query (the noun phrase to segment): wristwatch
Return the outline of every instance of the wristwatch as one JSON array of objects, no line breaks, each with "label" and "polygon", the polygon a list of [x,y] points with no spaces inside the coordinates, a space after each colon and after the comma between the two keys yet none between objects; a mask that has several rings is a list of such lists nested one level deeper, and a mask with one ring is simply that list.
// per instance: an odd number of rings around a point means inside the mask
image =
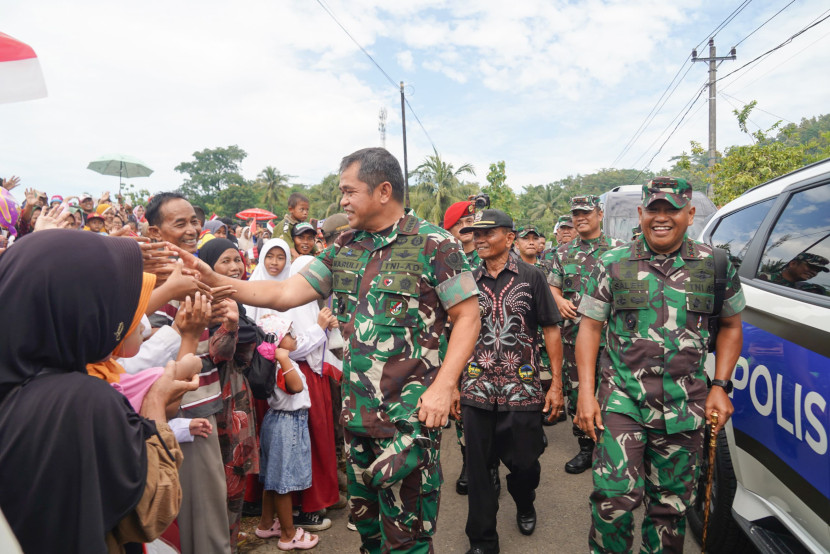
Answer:
[{"label": "wristwatch", "polygon": [[724,389],[727,394],[731,393],[733,389],[733,384],[731,380],[727,380],[713,379],[711,381],[711,385],[720,387]]}]

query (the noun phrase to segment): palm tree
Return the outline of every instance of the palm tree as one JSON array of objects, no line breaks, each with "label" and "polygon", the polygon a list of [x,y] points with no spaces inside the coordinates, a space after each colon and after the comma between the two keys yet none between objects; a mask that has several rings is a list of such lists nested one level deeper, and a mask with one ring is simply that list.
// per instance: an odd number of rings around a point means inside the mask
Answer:
[{"label": "palm tree", "polygon": [[476,190],[477,186],[462,182],[458,177],[463,174],[476,175],[472,164],[464,164],[456,170],[452,164],[442,160],[439,153],[434,148],[434,154],[427,157],[424,162],[413,170],[412,175],[417,178],[417,183],[412,192],[411,202],[416,212],[425,219],[434,223],[438,223],[449,206],[454,202],[466,199],[471,190]]},{"label": "palm tree", "polygon": [[257,183],[265,189],[265,194],[263,200],[268,210],[273,212],[280,201],[283,194],[289,187],[289,180],[295,176],[280,173],[280,171],[272,166],[266,166],[257,177]]}]

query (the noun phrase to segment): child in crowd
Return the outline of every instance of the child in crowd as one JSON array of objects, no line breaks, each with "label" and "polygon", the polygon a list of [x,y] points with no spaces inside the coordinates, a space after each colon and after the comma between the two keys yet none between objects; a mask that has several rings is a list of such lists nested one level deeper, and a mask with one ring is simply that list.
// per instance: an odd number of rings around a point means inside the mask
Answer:
[{"label": "child in crowd", "polygon": [[296,258],[297,254],[293,242],[293,230],[296,225],[305,221],[308,219],[310,202],[308,198],[300,193],[293,193],[289,196],[288,203],[288,212],[285,216],[281,226],[274,230],[274,238],[281,238],[287,242],[291,247],[292,258]]},{"label": "child in crowd", "polygon": [[277,544],[280,550],[304,550],[313,548],[319,542],[319,537],[308,533],[299,527],[295,528],[292,513],[292,492],[305,490],[311,486],[311,449],[308,428],[308,412],[311,404],[305,378],[296,364],[289,357],[289,352],[297,346],[290,320],[269,313],[260,320],[261,327],[270,335],[276,336],[274,343],[263,343],[258,348],[261,355],[277,363],[277,385],[268,401],[270,407],[263,422],[260,441],[262,454],[260,480],[264,486],[261,521],[255,532],[260,538],[281,537]]},{"label": "child in crowd", "polygon": [[292,253],[292,258],[295,259],[300,256],[310,255],[314,252],[317,232],[309,223],[302,222],[295,225],[292,232],[294,245],[294,250],[297,254],[295,257]]},{"label": "child in crowd", "polygon": [[[259,261],[248,281],[261,281],[266,280],[283,281],[289,277],[291,264],[290,255],[290,247],[285,241],[279,238],[274,238],[265,242],[259,254]],[[258,323],[264,315],[276,312],[267,308],[244,306],[249,318]]]},{"label": "child in crowd", "polygon": [[103,216],[97,213],[93,213],[87,217],[87,224],[85,229],[99,234],[105,235],[107,234],[104,228],[105,226],[105,220]]}]

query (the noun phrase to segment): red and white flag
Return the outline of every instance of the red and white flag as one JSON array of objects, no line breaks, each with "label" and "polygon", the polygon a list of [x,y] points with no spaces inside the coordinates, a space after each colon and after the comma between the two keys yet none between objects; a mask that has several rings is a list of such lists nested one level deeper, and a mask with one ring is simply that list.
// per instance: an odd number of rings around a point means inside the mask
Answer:
[{"label": "red and white flag", "polygon": [[322,374],[333,378],[336,382],[340,383],[342,379],[342,362],[326,348],[324,352]]},{"label": "red and white flag", "polygon": [[0,32],[0,103],[7,103],[42,98],[47,96],[46,86],[38,59],[33,49],[28,45]]}]

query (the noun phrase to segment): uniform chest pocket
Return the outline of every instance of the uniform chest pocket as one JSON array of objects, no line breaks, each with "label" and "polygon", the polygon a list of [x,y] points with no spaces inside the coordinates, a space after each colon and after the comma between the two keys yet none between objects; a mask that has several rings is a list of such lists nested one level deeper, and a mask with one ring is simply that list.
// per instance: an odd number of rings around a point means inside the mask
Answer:
[{"label": "uniform chest pocket", "polygon": [[357,298],[358,279],[357,275],[349,272],[335,272],[333,276],[332,287],[335,299],[332,310],[340,323],[347,323],[350,319],[356,308]]},{"label": "uniform chest pocket", "polygon": [[649,305],[648,284],[644,281],[637,280],[627,281],[614,280],[611,285],[612,290],[613,310],[616,315],[614,329],[619,336],[636,336],[640,334],[641,319],[643,319]]},{"label": "uniform chest pocket", "polygon": [[406,327],[413,327],[417,324],[419,317],[420,276],[403,273],[380,274],[376,287],[377,301],[372,321],[376,324]]},{"label": "uniform chest pocket", "polygon": [[576,293],[580,291],[580,285],[581,281],[579,269],[574,269],[568,268],[563,277],[563,283],[562,290],[566,293]]}]

